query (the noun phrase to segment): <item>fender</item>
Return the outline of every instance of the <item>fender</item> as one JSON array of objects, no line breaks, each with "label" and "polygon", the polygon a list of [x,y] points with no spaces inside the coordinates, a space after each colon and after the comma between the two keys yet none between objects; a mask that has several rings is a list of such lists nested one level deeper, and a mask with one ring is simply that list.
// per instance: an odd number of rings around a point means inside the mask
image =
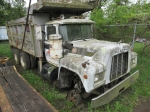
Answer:
[{"label": "fender", "polygon": [[60,69],[58,81],[58,87],[61,88],[66,88],[71,86],[73,79],[76,74],[76,73],[73,72],[67,69],[68,68],[61,67]]},{"label": "fender", "polygon": [[[69,55],[67,55],[63,58],[60,61],[60,63],[58,75],[58,80],[62,80],[60,79],[61,75],[61,69],[62,67],[72,72],[73,76],[78,75],[78,76],[80,79],[86,92],[88,92],[88,93],[92,91],[94,88],[94,77],[97,72],[99,73],[103,71],[103,66],[99,64],[100,65],[96,65],[96,62],[91,61],[93,60],[89,61],[88,60],[90,59],[85,59],[83,56],[69,53]],[[88,78],[84,78],[84,75],[88,76],[86,77]],[[69,77],[71,77],[70,75]],[[95,67],[96,66],[98,67]]]}]

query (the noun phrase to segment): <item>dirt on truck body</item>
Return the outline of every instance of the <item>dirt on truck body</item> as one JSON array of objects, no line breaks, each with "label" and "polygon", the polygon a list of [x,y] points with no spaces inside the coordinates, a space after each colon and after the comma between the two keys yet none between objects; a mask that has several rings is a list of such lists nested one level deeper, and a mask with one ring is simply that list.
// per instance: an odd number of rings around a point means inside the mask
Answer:
[{"label": "dirt on truck body", "polygon": [[[118,42],[113,42],[105,41],[94,39],[94,33],[93,28],[95,22],[90,20],[84,19],[80,14],[87,11],[93,10],[98,0],[82,0],[74,1],[76,0],[65,1],[57,0],[59,1],[46,0],[48,1],[40,0],[37,3],[32,5],[30,11],[29,15],[29,20],[27,25],[25,25],[26,17],[13,21],[8,22],[7,27],[7,31],[9,38],[9,42],[12,49],[14,53],[14,57],[17,64],[21,64],[24,69],[31,69],[36,67],[36,63],[38,60],[38,67],[39,73],[45,77],[50,81],[54,82],[57,87],[62,88],[67,88],[72,86],[70,85],[74,85],[74,89],[68,93],[67,98],[68,100],[73,101],[75,105],[82,104],[84,98],[86,98],[93,94],[97,95],[97,97],[92,99],[91,104],[93,108],[103,105],[109,102],[134,83],[139,76],[139,72],[137,71],[130,75],[130,70],[137,66],[137,53],[131,51],[131,48],[129,44]],[[26,27],[25,37],[23,42],[23,35],[25,27]],[[23,49],[21,53],[21,47],[23,43]]]}]

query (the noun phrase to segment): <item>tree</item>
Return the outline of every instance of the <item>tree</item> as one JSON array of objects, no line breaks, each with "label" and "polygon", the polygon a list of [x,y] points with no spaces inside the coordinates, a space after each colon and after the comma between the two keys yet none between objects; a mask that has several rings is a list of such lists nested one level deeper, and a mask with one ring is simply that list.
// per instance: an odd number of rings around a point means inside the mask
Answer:
[{"label": "tree", "polygon": [[95,0],[94,5],[95,8],[97,8],[101,9],[104,4],[108,1],[110,0]]},{"label": "tree", "polygon": [[24,16],[25,14],[25,4],[24,0],[14,0],[16,1],[12,0],[13,1],[9,2],[5,0],[0,0],[0,4],[1,2],[0,7],[0,25],[5,25],[6,23],[7,22],[11,20],[13,20]]},{"label": "tree", "polygon": [[121,29],[125,31],[126,31],[127,36],[129,37],[129,33],[132,34],[133,34],[133,27],[113,27],[106,27],[106,25],[119,25],[130,24],[134,24],[136,20],[139,23],[137,24],[145,23],[143,24],[148,23],[150,24],[150,11],[149,13],[150,7],[150,3],[146,3],[148,2],[145,0],[138,2],[135,4],[130,3],[128,0],[111,0],[113,1],[109,1],[105,2],[105,6],[106,8],[102,10],[103,9],[96,9],[92,11],[91,15],[91,19],[95,21],[96,23],[96,28],[98,32],[98,38],[101,37],[109,38],[112,37],[122,37],[121,34],[124,36],[126,35],[121,31]]}]

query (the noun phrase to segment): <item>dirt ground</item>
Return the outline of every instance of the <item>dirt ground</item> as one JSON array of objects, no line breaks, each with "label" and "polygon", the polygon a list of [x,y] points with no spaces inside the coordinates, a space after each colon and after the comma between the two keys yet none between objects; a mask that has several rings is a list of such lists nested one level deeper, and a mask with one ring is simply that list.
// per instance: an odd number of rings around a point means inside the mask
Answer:
[{"label": "dirt ground", "polygon": [[140,99],[137,106],[135,107],[134,112],[150,112],[150,99],[148,99],[140,98]]}]

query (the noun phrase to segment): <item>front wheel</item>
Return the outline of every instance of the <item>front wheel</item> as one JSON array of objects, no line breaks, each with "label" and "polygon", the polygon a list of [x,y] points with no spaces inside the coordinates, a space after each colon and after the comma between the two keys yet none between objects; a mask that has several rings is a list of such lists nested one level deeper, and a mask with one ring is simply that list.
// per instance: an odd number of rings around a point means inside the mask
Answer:
[{"label": "front wheel", "polygon": [[20,55],[20,63],[23,69],[25,70],[29,70],[30,68],[31,67],[29,54],[28,54],[24,52],[23,51]]},{"label": "front wheel", "polygon": [[83,99],[82,99],[80,94],[77,92],[76,91],[74,88],[73,90],[69,91],[66,97],[68,101],[69,101],[73,102],[75,106],[80,106],[78,105],[83,104]]}]

